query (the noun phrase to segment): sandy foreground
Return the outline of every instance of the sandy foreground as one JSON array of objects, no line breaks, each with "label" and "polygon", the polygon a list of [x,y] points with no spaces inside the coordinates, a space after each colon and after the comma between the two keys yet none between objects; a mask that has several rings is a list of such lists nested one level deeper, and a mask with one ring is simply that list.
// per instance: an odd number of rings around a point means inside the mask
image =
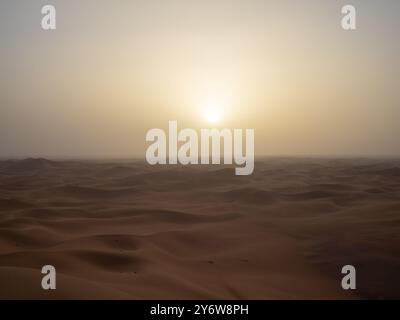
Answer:
[{"label": "sandy foreground", "polygon": [[[400,298],[400,160],[267,158],[258,160],[252,176],[235,176],[233,168],[217,166],[150,166],[140,161],[51,161],[43,159],[9,160],[0,161],[0,299],[26,298],[111,299],[275,299]],[[348,292],[341,289],[341,267],[348,263],[357,267],[357,291]],[[55,265],[57,272],[57,290],[45,292],[41,287],[41,267],[48,264]]]}]

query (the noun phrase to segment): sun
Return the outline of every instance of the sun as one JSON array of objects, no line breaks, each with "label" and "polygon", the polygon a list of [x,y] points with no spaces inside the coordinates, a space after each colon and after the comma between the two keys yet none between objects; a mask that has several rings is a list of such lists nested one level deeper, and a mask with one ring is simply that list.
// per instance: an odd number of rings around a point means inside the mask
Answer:
[{"label": "sun", "polygon": [[206,102],[202,109],[202,111],[203,117],[205,121],[211,124],[215,124],[220,122],[222,120],[223,116],[223,108],[221,104],[213,100],[211,100]]}]

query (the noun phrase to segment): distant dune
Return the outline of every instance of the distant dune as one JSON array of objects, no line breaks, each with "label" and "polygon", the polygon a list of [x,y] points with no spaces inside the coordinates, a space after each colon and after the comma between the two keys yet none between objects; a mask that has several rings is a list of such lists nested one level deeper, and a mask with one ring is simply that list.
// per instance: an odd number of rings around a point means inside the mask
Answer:
[{"label": "distant dune", "polygon": [[[45,159],[10,160],[0,162],[0,298],[108,299],[315,299],[400,298],[400,160],[267,158],[258,160],[253,176],[239,177],[234,175],[234,168],[210,166],[181,167],[175,166],[153,167],[140,162],[105,162],[53,161]],[[40,288],[41,267],[48,264],[55,265],[57,272],[57,291],[45,291]],[[357,291],[341,290],[341,267],[347,263],[357,267]]]},{"label": "distant dune", "polygon": [[50,169],[57,167],[57,163],[46,159],[36,158],[29,158],[22,160],[14,160],[4,161],[0,167],[3,171],[11,173],[32,173],[45,170]]}]

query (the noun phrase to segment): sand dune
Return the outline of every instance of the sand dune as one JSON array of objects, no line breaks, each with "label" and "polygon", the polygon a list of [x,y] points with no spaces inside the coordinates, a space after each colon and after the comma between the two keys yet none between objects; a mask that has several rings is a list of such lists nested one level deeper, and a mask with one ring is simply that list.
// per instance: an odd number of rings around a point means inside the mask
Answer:
[{"label": "sand dune", "polygon": [[[400,248],[400,160],[268,158],[258,160],[254,175],[247,177],[235,177],[233,168],[209,166],[187,167],[152,167],[139,162],[54,161],[43,159],[9,160],[0,162],[0,298],[159,299],[271,299],[400,298],[400,259],[398,255]],[[57,268],[57,290],[48,292],[40,289],[41,267],[48,263]],[[351,292],[341,290],[341,267],[346,264],[356,265],[358,290]]]}]

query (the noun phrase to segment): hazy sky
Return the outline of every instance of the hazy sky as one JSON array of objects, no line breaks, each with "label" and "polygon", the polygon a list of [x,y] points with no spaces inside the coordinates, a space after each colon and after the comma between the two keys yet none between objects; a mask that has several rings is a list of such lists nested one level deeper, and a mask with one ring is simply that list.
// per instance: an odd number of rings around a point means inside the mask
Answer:
[{"label": "hazy sky", "polygon": [[[0,157],[114,157],[125,156],[144,157],[146,147],[145,136],[147,130],[156,127],[167,128],[168,120],[177,120],[181,127],[206,128],[211,126],[204,119],[204,108],[212,101],[224,110],[218,127],[255,129],[256,155],[400,155],[400,0],[350,1],[320,0],[311,1],[225,0],[45,0],[1,0],[0,5]],[[344,31],[341,27],[341,6],[351,3],[357,8],[357,31]],[[57,8],[57,31],[41,30],[41,6],[52,3]]]}]

